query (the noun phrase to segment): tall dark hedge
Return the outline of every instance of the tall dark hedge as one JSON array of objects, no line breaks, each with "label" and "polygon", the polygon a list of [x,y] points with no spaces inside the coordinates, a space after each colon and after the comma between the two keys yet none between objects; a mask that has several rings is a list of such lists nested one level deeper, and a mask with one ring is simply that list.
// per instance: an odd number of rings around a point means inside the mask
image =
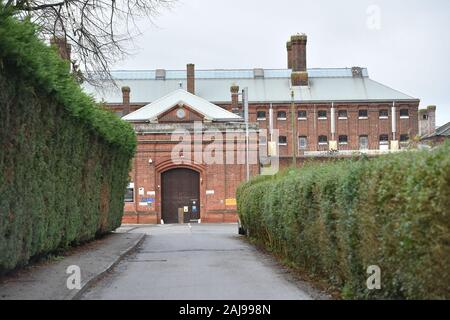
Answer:
[{"label": "tall dark hedge", "polygon": [[[273,177],[261,177],[240,186],[238,190],[238,208],[241,221],[248,230],[250,237],[286,259],[298,268],[314,277],[322,278],[331,286],[341,290],[344,298],[435,299],[450,299],[450,143],[432,151],[414,151],[388,155],[373,159],[350,160],[333,163],[310,165],[300,169],[290,170]],[[378,265],[381,269],[381,290],[367,290],[367,266]]]},{"label": "tall dark hedge", "polygon": [[111,113],[103,110],[95,104],[92,98],[85,95],[69,73],[67,64],[58,57],[55,50],[47,46],[36,37],[35,28],[30,22],[18,22],[0,6],[0,273],[25,264],[33,257],[88,240],[114,229],[120,225],[123,212],[123,203],[129,168],[136,144],[133,128]]}]

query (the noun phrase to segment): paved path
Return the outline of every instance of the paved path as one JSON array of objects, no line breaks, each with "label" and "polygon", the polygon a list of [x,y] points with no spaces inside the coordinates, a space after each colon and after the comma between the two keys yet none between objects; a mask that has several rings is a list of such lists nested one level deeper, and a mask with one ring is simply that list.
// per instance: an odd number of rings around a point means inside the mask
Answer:
[{"label": "paved path", "polygon": [[117,233],[108,235],[101,239],[71,249],[62,256],[55,260],[43,261],[31,265],[17,271],[10,275],[0,278],[0,300],[8,299],[21,300],[54,300],[73,299],[83,292],[77,289],[69,290],[67,286],[67,279],[72,275],[73,271],[68,274],[67,271],[69,266],[76,266],[80,268],[81,282],[82,289],[86,287],[99,276],[113,267],[116,262],[123,256],[138,245],[143,238],[144,234],[134,233]]},{"label": "paved path", "polygon": [[312,299],[315,293],[310,287],[297,281],[271,257],[258,251],[237,234],[237,226],[233,224],[211,225],[160,225],[130,228],[129,233],[146,233],[147,237],[137,250],[123,260],[105,277],[96,283],[82,295],[80,299],[174,299],[189,300],[234,299],[238,300],[251,299]]}]

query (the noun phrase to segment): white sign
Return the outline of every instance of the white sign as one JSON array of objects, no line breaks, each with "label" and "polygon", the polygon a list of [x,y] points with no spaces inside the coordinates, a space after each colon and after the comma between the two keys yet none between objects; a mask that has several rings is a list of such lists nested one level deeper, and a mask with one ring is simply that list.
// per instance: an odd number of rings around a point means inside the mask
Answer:
[{"label": "white sign", "polygon": [[209,195],[213,195],[214,194],[214,190],[206,190],[206,194]]},{"label": "white sign", "polygon": [[141,187],[139,189],[139,195],[144,195],[144,189],[145,188]]},{"label": "white sign", "polygon": [[151,196],[155,196],[156,194],[156,192],[154,191],[149,191],[148,190],[147,195]]},{"label": "white sign", "polygon": [[184,206],[184,213],[187,213],[188,211],[188,206]]}]

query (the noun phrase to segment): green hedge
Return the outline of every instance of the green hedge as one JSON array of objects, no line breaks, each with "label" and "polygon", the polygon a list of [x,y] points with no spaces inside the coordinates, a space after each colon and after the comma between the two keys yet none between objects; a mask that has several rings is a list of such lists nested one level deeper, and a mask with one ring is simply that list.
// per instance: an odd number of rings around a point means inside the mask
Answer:
[{"label": "green hedge", "polygon": [[102,109],[94,103],[93,99],[85,94],[67,71],[69,66],[58,57],[55,50],[38,40],[34,26],[28,22],[19,22],[0,7],[0,273],[25,264],[32,258],[74,244],[90,240],[119,226],[123,212],[123,201],[130,165],[136,145],[133,128],[113,114]]},{"label": "green hedge", "polygon": [[[238,209],[241,221],[248,230],[250,237],[314,277],[322,278],[332,287],[340,289],[344,298],[373,299],[379,298],[400,299],[450,299],[450,143],[432,151],[413,151],[389,155],[373,159],[348,160],[332,163],[309,165],[300,169],[287,171],[277,176],[261,178],[242,185],[238,189]],[[381,269],[381,290],[367,290],[367,266],[378,265]]]}]

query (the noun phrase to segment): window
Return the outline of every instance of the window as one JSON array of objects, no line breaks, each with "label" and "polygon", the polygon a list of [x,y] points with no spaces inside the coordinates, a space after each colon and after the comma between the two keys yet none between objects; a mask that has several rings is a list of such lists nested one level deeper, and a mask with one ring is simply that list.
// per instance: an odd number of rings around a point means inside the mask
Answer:
[{"label": "window", "polygon": [[389,138],[388,134],[381,134],[379,138],[379,149],[382,151],[388,151],[389,149]]},{"label": "window", "polygon": [[299,110],[298,113],[298,119],[301,120],[306,120],[307,118],[307,111],[305,110]]},{"label": "window", "polygon": [[129,183],[127,187],[127,189],[125,195],[124,201],[127,202],[134,202],[134,183]]},{"label": "window", "polygon": [[318,143],[319,141],[319,145],[324,145],[328,143],[328,139],[327,136],[323,135],[321,135],[320,137],[319,135]]},{"label": "window", "polygon": [[368,117],[368,110],[364,109],[361,110],[360,109],[358,113],[359,119],[367,119]]},{"label": "window", "polygon": [[279,145],[287,145],[287,137],[285,136],[279,136]]},{"label": "window", "polygon": [[257,120],[266,120],[266,112],[264,111],[257,111]]},{"label": "window", "polygon": [[286,120],[287,118],[286,112],[284,111],[278,111],[277,114],[277,119],[280,120]]},{"label": "window", "polygon": [[426,114],[425,113],[422,117],[423,120],[427,120],[428,119],[428,115]]},{"label": "window", "polygon": [[383,134],[381,135],[380,135],[379,139],[380,145],[383,144],[385,145],[389,143],[389,136],[387,134]]},{"label": "window", "polygon": [[409,110],[407,109],[401,109],[400,112],[400,118],[409,118]]},{"label": "window", "polygon": [[347,110],[338,110],[338,119],[347,119]]},{"label": "window", "polygon": [[302,149],[303,150],[307,148],[307,137],[305,136],[300,136],[299,139],[299,149]]},{"label": "window", "polygon": [[327,119],[327,111],[325,110],[319,110],[318,113],[318,119]]},{"label": "window", "polygon": [[383,109],[379,111],[379,118],[382,119],[388,119],[388,111],[387,109]]},{"label": "window", "polygon": [[359,137],[359,149],[362,150],[368,150],[368,136],[366,135],[364,135]]},{"label": "window", "polygon": [[341,135],[338,137],[339,143],[339,144],[344,145],[348,144],[348,136],[346,135]]},{"label": "window", "polygon": [[400,142],[403,142],[404,143],[409,141],[409,135],[407,134],[401,134],[400,137]]}]

